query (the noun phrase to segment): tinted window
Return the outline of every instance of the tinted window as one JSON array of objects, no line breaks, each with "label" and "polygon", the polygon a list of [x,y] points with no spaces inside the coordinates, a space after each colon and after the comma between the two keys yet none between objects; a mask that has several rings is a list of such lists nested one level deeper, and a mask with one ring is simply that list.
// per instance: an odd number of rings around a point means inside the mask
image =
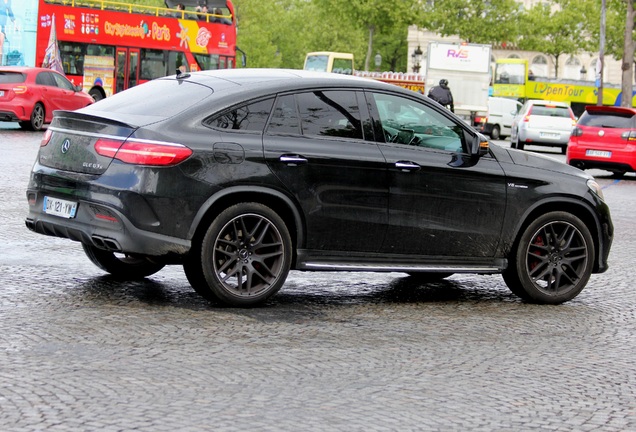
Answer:
[{"label": "tinted window", "polygon": [[269,116],[273,103],[273,98],[232,109],[222,114],[203,121],[206,126],[225,129],[262,132]]},{"label": "tinted window", "polygon": [[20,83],[25,81],[26,77],[26,75],[21,73],[12,72],[0,71],[0,84],[3,83]]},{"label": "tinted window", "polygon": [[39,72],[36,77],[36,84],[40,85],[49,86],[55,87],[56,85],[51,73],[49,72]]},{"label": "tinted window", "polygon": [[392,95],[374,93],[373,96],[379,113],[380,121],[384,133],[385,141],[395,143],[456,152],[462,151],[462,142],[463,130],[454,121],[427,105],[410,99]]},{"label": "tinted window", "polygon": [[296,107],[295,98],[291,95],[286,95],[278,98],[276,102],[273,114],[268,129],[268,133],[299,134],[300,132],[300,123],[298,119],[298,113]]},{"label": "tinted window", "polygon": [[297,95],[303,135],[312,135],[363,139],[361,124],[360,111],[355,92],[351,91],[318,91],[314,92],[302,93]]},{"label": "tinted window", "polygon": [[53,73],[51,75],[54,80],[57,87],[67,90],[71,90],[73,91],[75,90],[72,84],[65,78],[57,74]]},{"label": "tinted window", "polygon": [[595,113],[585,112],[581,117],[578,122],[579,125],[596,127],[613,128],[620,128],[624,129],[628,128],[632,128],[634,124],[632,113]]},{"label": "tinted window", "polygon": [[534,115],[548,116],[557,117],[565,117],[569,118],[573,116],[570,115],[570,109],[567,107],[547,106],[537,105],[533,105],[529,114]]},{"label": "tinted window", "polygon": [[198,103],[205,98],[212,94],[212,90],[207,87],[186,82],[180,82],[176,80],[166,80],[158,79],[133,87],[123,92],[115,94],[92,105],[87,109],[91,111],[101,111],[150,116],[170,117]]}]

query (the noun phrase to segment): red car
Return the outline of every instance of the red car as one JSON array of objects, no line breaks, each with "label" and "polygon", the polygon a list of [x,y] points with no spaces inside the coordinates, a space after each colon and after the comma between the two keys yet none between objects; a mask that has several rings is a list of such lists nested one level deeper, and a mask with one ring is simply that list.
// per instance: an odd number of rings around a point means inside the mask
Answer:
[{"label": "red car", "polygon": [[27,67],[15,67],[0,67],[0,121],[18,122],[23,129],[36,130],[42,129],[43,125],[51,122],[54,110],[74,110],[85,107],[93,103],[93,98],[78,87],[74,86],[65,76],[51,69]]},{"label": "red car", "polygon": [[621,177],[627,172],[636,172],[636,109],[623,107],[609,106],[587,106],[572,132],[567,150],[566,163],[581,169],[600,169],[613,172],[616,177]]}]

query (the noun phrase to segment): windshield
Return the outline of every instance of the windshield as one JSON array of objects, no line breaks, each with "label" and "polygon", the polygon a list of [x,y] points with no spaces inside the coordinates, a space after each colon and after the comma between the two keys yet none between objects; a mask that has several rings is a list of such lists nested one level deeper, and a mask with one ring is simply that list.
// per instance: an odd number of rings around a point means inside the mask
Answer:
[{"label": "windshield", "polygon": [[495,76],[495,84],[525,84],[525,64],[519,63],[499,63],[496,65]]},{"label": "windshield", "polygon": [[328,67],[328,63],[329,55],[316,55],[307,57],[304,70],[315,71],[319,71],[326,72]]}]

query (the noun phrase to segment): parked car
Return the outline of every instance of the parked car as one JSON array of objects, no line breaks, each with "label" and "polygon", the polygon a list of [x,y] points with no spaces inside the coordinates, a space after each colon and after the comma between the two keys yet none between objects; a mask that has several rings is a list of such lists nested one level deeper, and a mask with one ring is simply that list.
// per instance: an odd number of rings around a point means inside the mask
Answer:
[{"label": "parked car", "polygon": [[627,172],[636,172],[636,109],[632,108],[609,106],[587,106],[579,119],[570,139],[567,152],[566,163],[581,169],[589,169],[596,168],[613,172],[616,177],[621,177]]},{"label": "parked car", "polygon": [[237,306],[260,305],[281,288],[290,270],[406,272],[418,283],[442,279],[454,273],[501,274],[513,293],[530,301],[555,304],[572,299],[583,289],[592,273],[605,272],[613,233],[610,213],[598,184],[587,173],[549,158],[495,146],[457,116],[420,94],[381,82],[336,74],[289,70],[237,69],[187,73],[153,80],[73,112],[57,112],[45,134],[29,182],[27,227],[35,232],[80,241],[88,258],[103,270],[121,279],[149,277],[169,264],[181,264],[192,287],[206,298]]},{"label": "parked car", "polygon": [[4,66],[0,68],[0,121],[18,122],[22,128],[32,130],[41,130],[44,124],[51,122],[54,110],[73,110],[85,107],[93,103],[93,98],[78,87],[74,86],[65,76],[51,69],[28,67]]},{"label": "parked car", "polygon": [[527,100],[513,121],[511,131],[511,147],[523,150],[526,144],[546,146],[560,147],[562,154],[566,154],[567,145],[576,120],[574,113],[567,103],[541,100]]},{"label": "parked car", "polygon": [[514,99],[499,97],[489,97],[488,104],[488,111],[485,117],[477,117],[475,120],[475,126],[478,131],[488,135],[494,140],[498,140],[510,136],[512,124],[514,118],[522,107],[521,103]]}]

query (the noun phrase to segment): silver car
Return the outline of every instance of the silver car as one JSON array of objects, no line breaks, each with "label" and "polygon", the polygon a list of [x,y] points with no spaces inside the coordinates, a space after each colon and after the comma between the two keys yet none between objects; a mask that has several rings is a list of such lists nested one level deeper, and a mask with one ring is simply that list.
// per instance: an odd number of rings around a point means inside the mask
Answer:
[{"label": "silver car", "polygon": [[564,102],[537,100],[527,100],[513,121],[510,139],[512,148],[523,149],[526,144],[561,147],[562,155],[566,153],[567,146],[572,130],[576,123],[576,119],[569,105]]}]

